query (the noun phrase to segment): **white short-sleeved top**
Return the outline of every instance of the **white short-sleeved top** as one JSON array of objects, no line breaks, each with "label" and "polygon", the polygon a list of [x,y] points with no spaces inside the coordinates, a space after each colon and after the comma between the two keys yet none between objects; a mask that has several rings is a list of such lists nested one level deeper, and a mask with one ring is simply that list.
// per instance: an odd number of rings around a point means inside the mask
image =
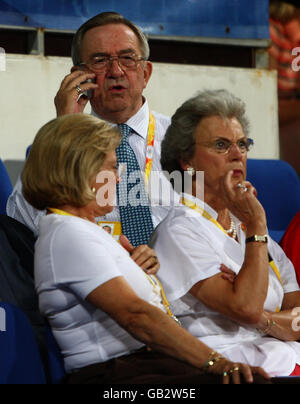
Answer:
[{"label": "white short-sleeved top", "polygon": [[88,303],[85,299],[91,292],[104,283],[116,277],[123,276],[139,297],[164,310],[159,293],[154,288],[144,272],[130,257],[126,250],[107,233],[98,226],[86,220],[73,216],[64,216],[53,214],[40,218],[40,232],[35,248],[35,284],[39,299],[40,310],[48,319],[55,337],[59,345],[65,360],[65,367],[68,372],[97,362],[103,362],[115,357],[128,354],[144,345],[132,337],[109,316],[104,312]]},{"label": "white short-sleeved top", "polygon": [[[255,328],[240,325],[222,314],[210,309],[191,295],[189,291],[197,282],[220,273],[220,265],[223,264],[238,274],[244,260],[245,248],[245,235],[237,218],[233,217],[237,227],[238,242],[227,235],[214,224],[195,211],[182,205],[171,209],[164,221],[156,229],[151,240],[152,246],[155,250],[161,265],[158,273],[168,299],[172,304],[173,312],[180,320],[183,326],[203,342],[235,361],[246,362],[254,366],[262,366],[273,375],[289,375],[293,370],[296,363],[300,363],[300,344],[296,342],[282,342],[274,338],[262,337]],[[281,283],[271,267],[269,267],[269,286],[264,308],[269,311],[274,311],[281,307],[284,294],[299,290],[293,266],[277,243],[269,237],[268,250],[280,271]],[[216,220],[218,214],[206,204],[189,195],[184,195],[190,200],[199,204]]]}]

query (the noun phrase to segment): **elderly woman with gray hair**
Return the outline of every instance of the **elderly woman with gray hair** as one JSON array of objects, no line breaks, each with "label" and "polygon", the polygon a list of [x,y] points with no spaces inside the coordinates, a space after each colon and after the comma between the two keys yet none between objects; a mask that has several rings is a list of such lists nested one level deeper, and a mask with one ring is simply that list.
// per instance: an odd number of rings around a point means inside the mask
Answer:
[{"label": "elderly woman with gray hair", "polygon": [[[249,126],[244,103],[226,90],[203,91],[183,104],[175,113],[162,145],[161,163],[163,169],[169,173],[179,170],[190,174],[192,186],[182,194],[180,205],[171,209],[167,217],[158,227],[152,237],[152,246],[155,250],[161,265],[159,276],[165,286],[165,292],[183,326],[198,338],[234,361],[244,361],[253,366],[261,366],[272,376],[286,376],[295,372],[300,362],[300,333],[294,308],[300,305],[300,294],[293,266],[281,249],[268,235],[265,211],[257,198],[255,188],[246,179],[247,154],[253,142],[248,136]],[[196,174],[204,171],[204,177]],[[202,190],[203,198],[198,195]]]}]

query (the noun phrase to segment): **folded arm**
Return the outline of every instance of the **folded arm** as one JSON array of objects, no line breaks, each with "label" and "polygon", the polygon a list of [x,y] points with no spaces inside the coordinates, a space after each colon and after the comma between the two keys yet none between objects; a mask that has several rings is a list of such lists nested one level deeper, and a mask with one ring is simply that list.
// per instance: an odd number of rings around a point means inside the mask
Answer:
[{"label": "folded arm", "polygon": [[259,322],[256,325],[256,327],[264,332],[269,335],[277,338],[284,341],[296,341],[300,340],[300,291],[295,291],[297,292],[286,293],[283,300],[282,309],[280,312],[269,312],[265,311],[263,312]]},{"label": "folded arm", "polygon": [[[218,274],[209,278],[200,281],[191,288],[190,293],[195,297],[211,308],[239,322],[249,324],[254,324],[258,322],[261,317],[265,300],[267,295],[269,281],[268,260],[268,248],[267,243],[254,242],[246,243],[245,252],[245,256],[243,264],[233,283],[225,280],[223,274]],[[246,226],[246,237],[252,237],[254,234],[263,235],[267,233],[265,213],[263,208],[256,197],[256,189],[248,182],[243,182],[247,188],[247,192],[241,192],[240,190],[232,180],[232,173],[230,172],[223,177],[221,184],[221,188],[224,200],[227,204],[228,209],[236,215]]]},{"label": "folded arm", "polygon": [[109,315],[122,327],[134,337],[154,349],[186,361],[195,366],[201,368],[204,364],[211,350],[192,336],[182,328],[172,319],[167,316],[163,311],[156,307],[139,298],[123,277],[117,277],[105,283],[97,288],[88,295],[87,301],[104,311]]},{"label": "folded arm", "polygon": [[201,281],[197,283],[191,288],[190,293],[210,308],[219,312],[231,318],[236,321],[247,324],[254,324],[258,322],[261,317],[268,287],[268,261],[267,248],[266,244],[256,243],[249,243],[246,248],[245,259],[241,269],[234,282],[229,282],[223,278],[222,273],[216,275]]},{"label": "folded arm", "polygon": [[[153,349],[164,353],[198,368],[203,368],[212,350],[181,327],[161,310],[138,297],[123,277],[117,277],[98,287],[87,296],[87,301],[104,311],[109,315],[121,326],[134,337]],[[208,370],[215,374],[222,374],[237,365],[223,358]],[[252,373],[259,373],[267,378],[267,374],[260,368],[252,368],[244,364],[238,364],[240,372],[248,382],[252,381]],[[236,379],[232,381],[239,384],[239,372],[233,372],[233,375]],[[228,376],[224,376],[222,381],[227,382]]]}]

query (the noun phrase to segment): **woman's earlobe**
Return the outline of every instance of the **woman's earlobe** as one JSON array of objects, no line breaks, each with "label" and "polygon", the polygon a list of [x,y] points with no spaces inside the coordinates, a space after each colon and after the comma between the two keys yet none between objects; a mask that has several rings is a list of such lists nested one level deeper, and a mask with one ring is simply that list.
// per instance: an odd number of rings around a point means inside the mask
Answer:
[{"label": "woman's earlobe", "polygon": [[185,171],[191,176],[194,176],[196,172],[197,171],[193,168],[195,167],[188,166],[190,167],[187,167]]},{"label": "woman's earlobe", "polygon": [[190,164],[192,163],[183,160],[179,160],[180,166],[183,171],[187,171],[189,167],[193,166]]}]

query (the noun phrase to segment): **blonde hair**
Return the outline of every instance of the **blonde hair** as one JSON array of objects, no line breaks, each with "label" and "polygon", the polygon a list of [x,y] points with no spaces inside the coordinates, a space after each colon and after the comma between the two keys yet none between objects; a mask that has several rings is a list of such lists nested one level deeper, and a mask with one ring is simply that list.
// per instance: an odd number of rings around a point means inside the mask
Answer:
[{"label": "blonde hair", "polygon": [[295,16],[296,8],[295,6],[286,2],[277,0],[271,0],[270,3],[269,9],[270,17],[273,19],[278,20],[284,23],[288,22],[290,20]]},{"label": "blonde hair", "polygon": [[118,131],[106,122],[90,115],[84,114],[72,114],[60,117],[50,121],[41,128],[36,135],[22,173],[23,193],[24,197],[31,205],[40,210],[44,210],[48,207],[58,207],[68,203],[77,207],[84,206],[96,197],[90,188],[90,183],[99,171],[108,153],[116,148],[120,142],[120,135]]}]

